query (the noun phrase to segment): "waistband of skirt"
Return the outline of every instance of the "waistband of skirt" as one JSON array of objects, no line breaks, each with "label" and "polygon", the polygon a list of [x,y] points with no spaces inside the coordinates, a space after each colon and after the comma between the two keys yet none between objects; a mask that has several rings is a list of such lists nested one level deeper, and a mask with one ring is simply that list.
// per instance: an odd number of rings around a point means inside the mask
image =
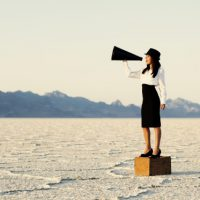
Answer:
[{"label": "waistband of skirt", "polygon": [[142,83],[142,87],[143,86],[155,87],[157,85],[153,85]]}]

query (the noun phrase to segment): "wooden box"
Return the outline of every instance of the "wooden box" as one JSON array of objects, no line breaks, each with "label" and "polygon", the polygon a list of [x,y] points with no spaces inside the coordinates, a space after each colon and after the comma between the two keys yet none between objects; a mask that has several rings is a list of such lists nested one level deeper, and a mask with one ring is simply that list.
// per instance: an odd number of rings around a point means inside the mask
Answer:
[{"label": "wooden box", "polygon": [[159,158],[141,157],[135,157],[134,162],[134,172],[135,176],[147,176],[158,175],[162,175],[171,174],[171,157],[169,156],[160,156]]}]

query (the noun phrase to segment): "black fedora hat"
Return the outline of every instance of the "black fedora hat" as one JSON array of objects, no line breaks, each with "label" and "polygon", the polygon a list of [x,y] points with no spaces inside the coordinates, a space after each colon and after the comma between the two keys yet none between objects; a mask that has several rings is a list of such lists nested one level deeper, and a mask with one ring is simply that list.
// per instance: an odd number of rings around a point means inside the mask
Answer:
[{"label": "black fedora hat", "polygon": [[145,55],[149,55],[152,56],[152,57],[157,59],[160,60],[160,57],[161,53],[157,50],[153,48],[150,48],[145,54]]}]

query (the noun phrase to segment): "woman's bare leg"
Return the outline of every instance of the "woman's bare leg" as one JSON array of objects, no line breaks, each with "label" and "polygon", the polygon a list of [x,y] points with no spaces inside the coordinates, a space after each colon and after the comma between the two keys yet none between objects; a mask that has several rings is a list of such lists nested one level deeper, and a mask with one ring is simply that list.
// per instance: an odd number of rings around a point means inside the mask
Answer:
[{"label": "woman's bare leg", "polygon": [[153,153],[154,155],[158,153],[160,147],[161,133],[161,128],[160,127],[156,127],[154,128],[155,134],[155,146],[153,150]]},{"label": "woman's bare leg", "polygon": [[144,153],[147,153],[151,148],[150,134],[150,130],[147,126],[147,128],[143,128],[143,133],[146,145],[146,147],[144,151]]}]

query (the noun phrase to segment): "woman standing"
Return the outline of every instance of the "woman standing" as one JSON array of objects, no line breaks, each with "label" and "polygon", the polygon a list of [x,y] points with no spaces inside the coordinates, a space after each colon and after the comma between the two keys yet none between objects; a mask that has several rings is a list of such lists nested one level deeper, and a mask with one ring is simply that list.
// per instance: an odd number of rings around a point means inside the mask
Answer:
[{"label": "woman standing", "polygon": [[[160,57],[160,53],[157,49],[150,48],[146,54],[145,52],[146,58],[146,62],[147,66],[145,68],[135,71],[133,71],[129,68],[127,60],[122,61],[126,64],[126,70],[128,77],[133,78],[139,78],[142,85],[142,93],[143,99],[141,109],[141,125],[143,129],[144,137],[146,145],[144,152],[139,156],[144,157],[149,157],[155,158],[160,157],[161,151],[160,147],[161,129],[160,113],[160,109],[165,109],[166,98],[167,96],[165,80],[165,72],[163,67],[162,69],[160,62],[159,63]],[[150,127],[154,127],[155,135],[155,148],[153,149],[151,148],[150,135]],[[156,89],[156,87],[160,94],[160,99]]]}]

